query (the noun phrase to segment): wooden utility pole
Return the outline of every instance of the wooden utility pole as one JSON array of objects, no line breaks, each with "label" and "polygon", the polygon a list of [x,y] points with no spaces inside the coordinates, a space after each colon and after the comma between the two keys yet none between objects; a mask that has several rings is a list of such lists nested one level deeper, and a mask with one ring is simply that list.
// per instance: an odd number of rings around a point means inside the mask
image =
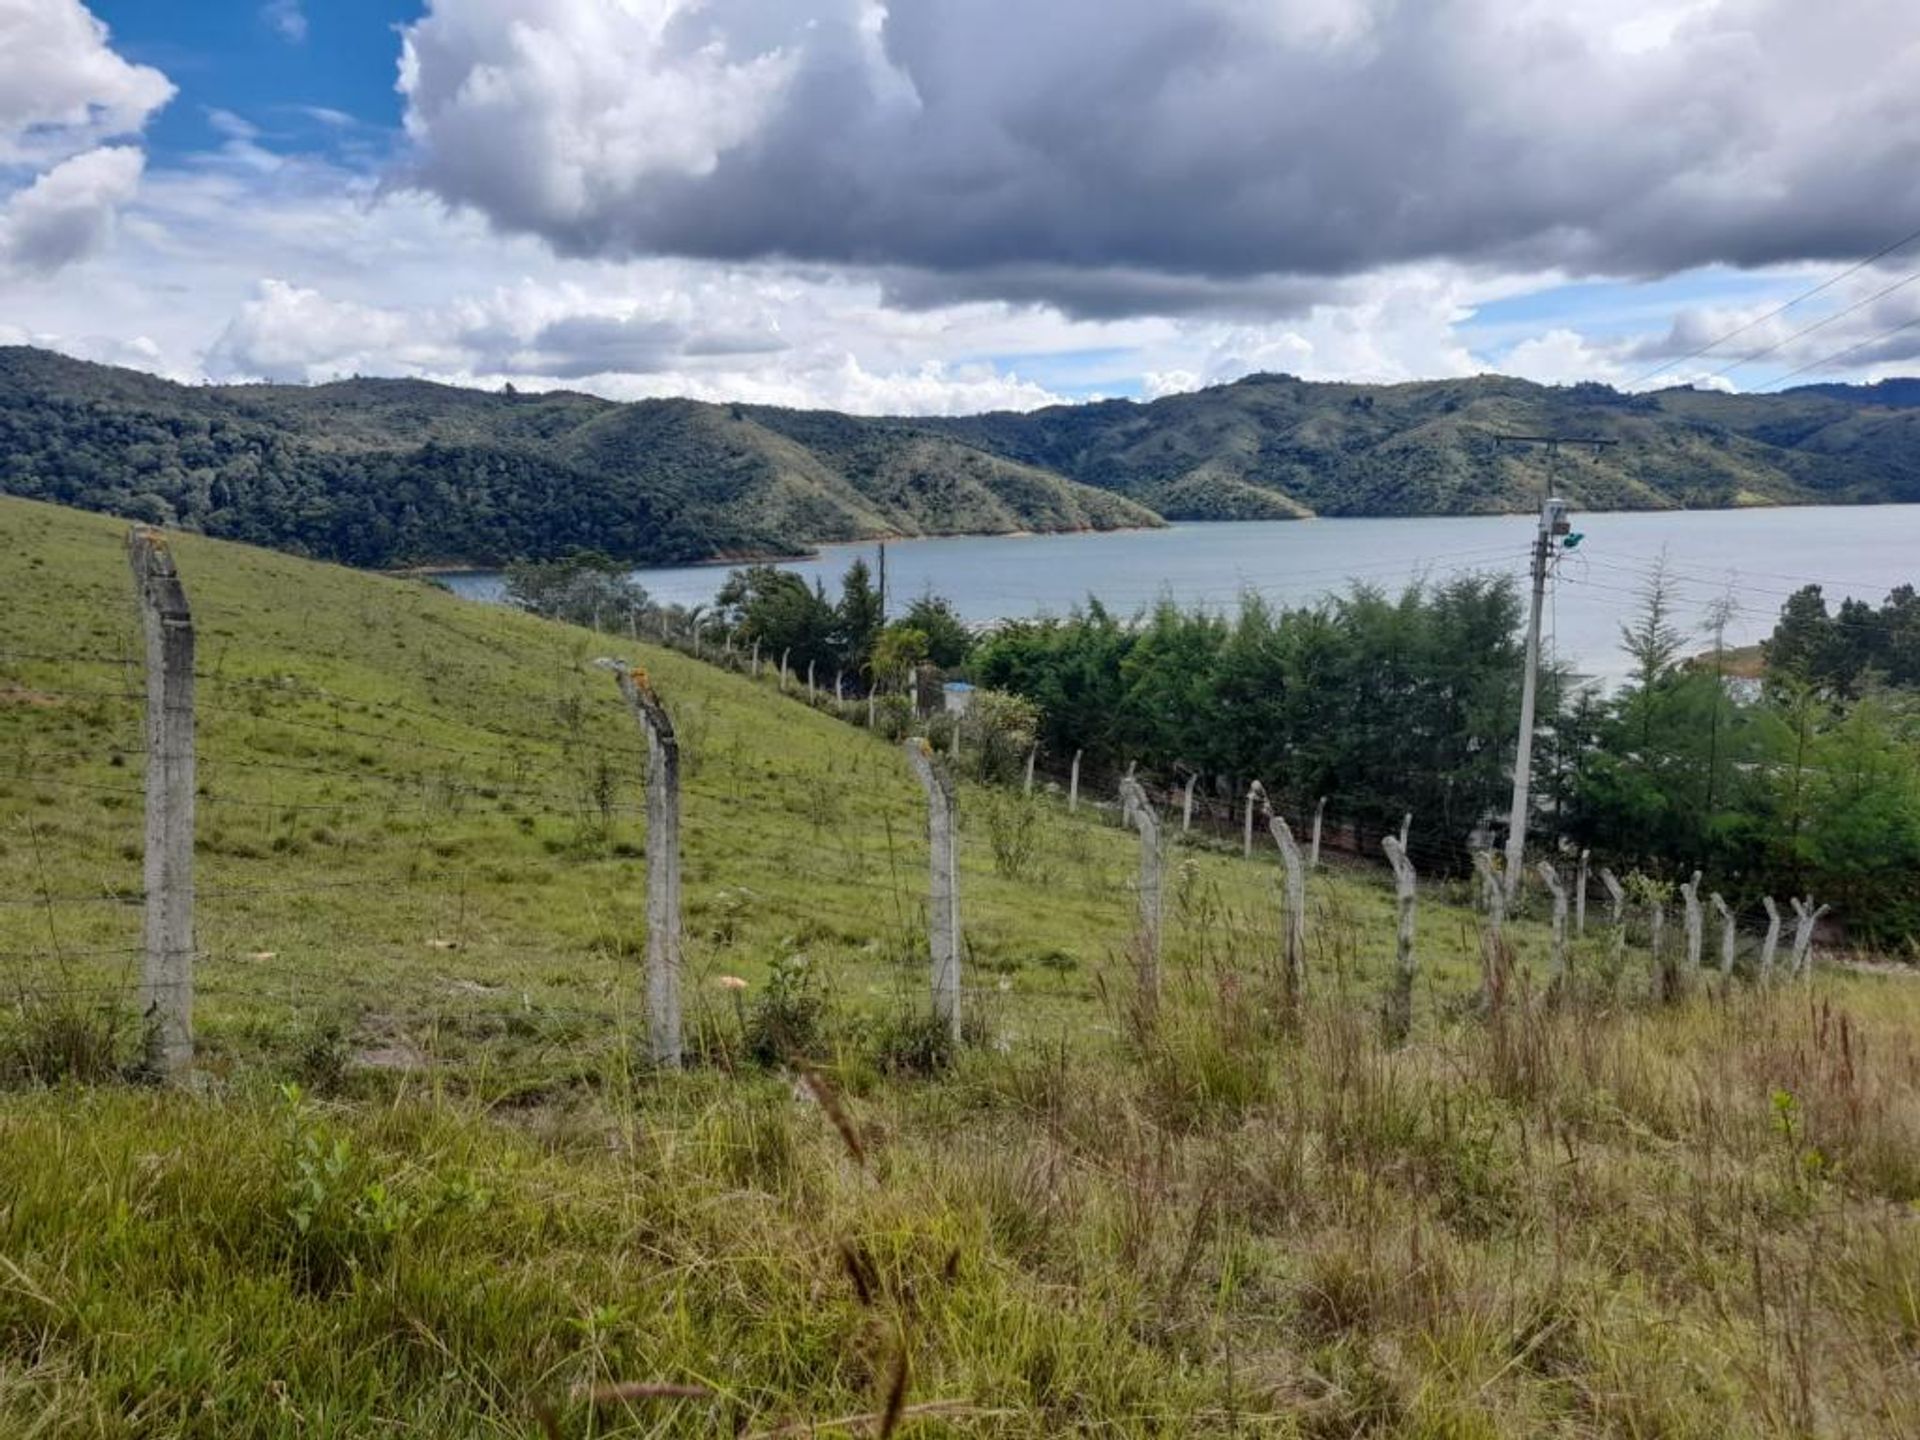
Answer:
[{"label": "wooden utility pole", "polygon": [[151,1072],[169,1081],[183,1078],[193,1061],[194,928],[195,732],[195,632],[189,604],[166,538],[153,528],[137,527],[128,534],[128,553],[143,619],[147,665],[145,725],[146,740],[143,965],[139,1000],[145,1027],[145,1061]]}]

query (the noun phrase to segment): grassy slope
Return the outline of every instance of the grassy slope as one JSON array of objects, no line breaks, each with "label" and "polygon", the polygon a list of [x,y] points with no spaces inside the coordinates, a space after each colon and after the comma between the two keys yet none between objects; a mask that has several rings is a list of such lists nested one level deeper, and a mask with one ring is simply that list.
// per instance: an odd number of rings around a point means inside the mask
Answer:
[{"label": "grassy slope", "polygon": [[[770,959],[804,952],[832,986],[836,1081],[868,1156],[856,1167],[817,1106],[752,1066],[658,1081],[632,1073],[642,877],[634,730],[591,660],[610,642],[407,585],[184,537],[176,545],[202,633],[201,1034],[211,1084],[197,1097],[102,1086],[0,1093],[0,1434],[28,1436],[531,1436],[544,1399],[561,1435],[728,1434],[877,1409],[897,1347],[911,1356],[913,1401],[963,1400],[972,1412],[912,1422],[919,1434],[1901,1434],[1920,1360],[1920,1006],[1903,978],[1823,980],[1818,1013],[1797,992],[1648,1014],[1607,1001],[1488,1028],[1467,1017],[1466,917],[1429,899],[1420,916],[1427,973],[1414,1045],[1382,1052],[1370,1011],[1389,948],[1385,895],[1364,877],[1316,879],[1315,999],[1296,1030],[1276,1019],[1271,864],[1183,850],[1169,899],[1170,993],[1158,1033],[1134,1038],[1125,1002],[1134,846],[1108,824],[1046,811],[1035,861],[1017,881],[987,860],[985,795],[968,791],[964,881],[975,983],[999,1041],[938,1082],[884,1079],[871,1060],[887,1018],[919,1001],[920,804],[894,750],[749,682],[643,647],[691,755],[686,842],[692,1009],[729,1055],[737,1017],[709,977],[737,972],[765,992]],[[138,917],[106,897],[138,887],[137,715],[123,667],[34,661],[23,654],[136,654],[118,526],[11,500],[0,504],[10,610],[0,692],[0,900],[8,986],[94,990],[119,972]],[[701,1382],[720,1399],[590,1407],[568,1387],[611,1378]],[[49,1001],[28,997],[0,1021],[11,1040],[44,1033]],[[866,1256],[873,1304],[860,1303],[842,1249]],[[1526,965],[1538,967],[1538,931],[1518,926]]]}]

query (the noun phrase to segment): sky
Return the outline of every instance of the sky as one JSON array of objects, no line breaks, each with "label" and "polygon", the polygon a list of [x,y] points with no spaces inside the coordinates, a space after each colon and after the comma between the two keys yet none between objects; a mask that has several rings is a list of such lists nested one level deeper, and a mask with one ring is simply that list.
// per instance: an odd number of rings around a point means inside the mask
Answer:
[{"label": "sky", "polygon": [[356,374],[589,391],[619,399],[675,394],[884,413],[956,413],[1097,398],[1147,399],[1270,370],[1316,379],[1389,382],[1499,371],[1545,382],[1752,389],[1920,372],[1920,29],[1906,0],[1104,0],[0,0],[0,344],[33,344],[184,380],[314,382]]}]

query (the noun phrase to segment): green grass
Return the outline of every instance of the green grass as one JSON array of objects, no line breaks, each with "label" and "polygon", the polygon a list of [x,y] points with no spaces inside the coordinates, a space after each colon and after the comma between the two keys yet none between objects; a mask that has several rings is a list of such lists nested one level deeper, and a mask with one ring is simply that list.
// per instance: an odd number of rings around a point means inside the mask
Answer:
[{"label": "green grass", "polygon": [[[613,647],[654,675],[686,742],[687,1006],[703,1064],[673,1077],[637,1065],[644,872],[637,732],[596,659],[610,641],[399,583],[182,536],[176,549],[201,632],[200,1085],[163,1093],[113,1077],[137,1037],[103,1030],[130,972],[137,932],[140,821],[137,669],[20,656],[139,655],[119,526],[45,507],[0,502],[10,610],[0,680],[0,1435],[40,1437],[736,1435],[880,1412],[903,1356],[912,1435],[1905,1435],[1920,1372],[1920,993],[1907,975],[1836,974],[1770,994],[1704,985],[1674,1010],[1646,1009],[1644,956],[1603,984],[1604,939],[1582,950],[1580,993],[1549,1006],[1529,979],[1494,1020],[1474,1012],[1473,922],[1436,889],[1419,912],[1423,972],[1410,1044],[1383,1047],[1375,1014],[1392,947],[1389,894],[1364,870],[1316,876],[1311,998],[1296,1017],[1278,999],[1276,865],[1205,846],[1178,850],[1168,889],[1168,988],[1155,1024],[1140,1026],[1130,986],[1135,844],[1107,818],[1042,806],[1035,853],[1018,876],[995,871],[983,792],[962,794],[972,1045],[931,1078],[894,1072],[924,1007],[923,806],[898,750],[741,678],[648,647]],[[770,995],[813,1000],[814,1089],[751,1057]],[[595,1384],[693,1384],[701,1397],[591,1401]],[[1515,924],[1522,977],[1541,973],[1541,934]]]}]

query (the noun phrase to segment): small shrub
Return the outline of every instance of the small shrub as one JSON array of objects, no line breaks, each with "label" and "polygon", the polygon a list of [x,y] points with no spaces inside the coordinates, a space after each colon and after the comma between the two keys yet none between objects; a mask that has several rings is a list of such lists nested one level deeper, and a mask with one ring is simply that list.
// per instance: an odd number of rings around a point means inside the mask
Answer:
[{"label": "small shrub", "polygon": [[1030,797],[1017,793],[995,792],[988,795],[983,810],[996,872],[1005,878],[1019,880],[1028,877],[1037,849],[1039,838],[1039,804]]},{"label": "small shrub", "polygon": [[127,1012],[118,1002],[92,1006],[70,995],[23,1000],[17,1023],[0,1031],[0,1082],[54,1086],[67,1082],[92,1083],[112,1078],[121,1071],[125,1038],[129,1029]]},{"label": "small shrub", "polygon": [[745,1007],[743,1015],[743,1044],[747,1059],[762,1066],[772,1067],[784,1064],[796,1057],[816,1056],[825,1046],[829,1004],[813,964],[804,954],[792,954],[774,960],[766,987]]},{"label": "small shrub", "polygon": [[930,1011],[914,1010],[897,1013],[878,1025],[873,1038],[874,1063],[883,1073],[893,1076],[929,1076],[943,1073],[951,1068],[957,1059],[959,1047],[949,1026]]}]

